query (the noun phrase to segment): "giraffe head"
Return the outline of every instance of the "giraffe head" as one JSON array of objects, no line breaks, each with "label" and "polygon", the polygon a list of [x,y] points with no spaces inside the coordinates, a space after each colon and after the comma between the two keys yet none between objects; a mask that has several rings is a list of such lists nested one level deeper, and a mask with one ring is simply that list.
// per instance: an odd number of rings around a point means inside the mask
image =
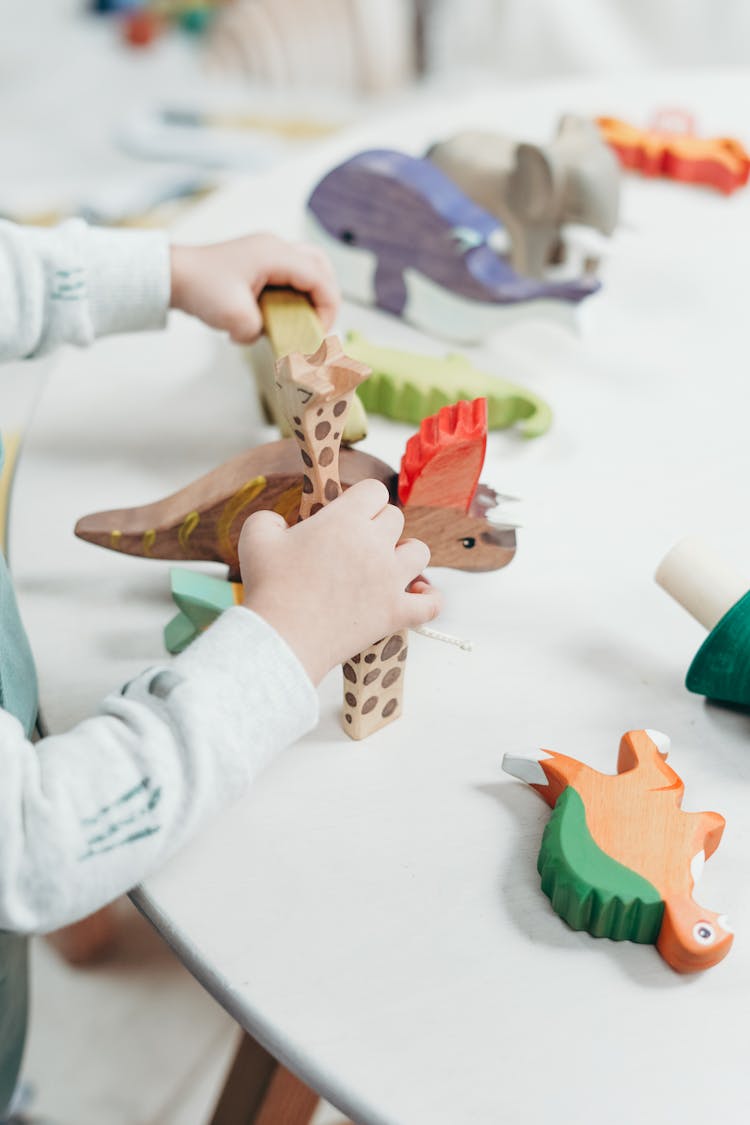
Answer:
[{"label": "giraffe head", "polygon": [[398,496],[405,515],[405,536],[415,536],[427,542],[431,551],[431,565],[476,571],[488,571],[501,568],[511,561],[516,549],[515,530],[511,525],[490,523],[486,514],[500,501],[496,492],[478,482],[485,455],[487,432],[487,402],[480,398],[470,402],[462,401],[444,408],[422,422],[419,432],[409,440],[402,460],[398,483]]}]

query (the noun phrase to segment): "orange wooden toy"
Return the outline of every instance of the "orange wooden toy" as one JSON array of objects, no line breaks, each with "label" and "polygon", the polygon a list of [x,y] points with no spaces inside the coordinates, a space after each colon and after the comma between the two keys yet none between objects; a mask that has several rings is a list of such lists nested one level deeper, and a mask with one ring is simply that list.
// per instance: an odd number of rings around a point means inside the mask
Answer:
[{"label": "orange wooden toy", "polygon": [[592,936],[655,944],[662,957],[677,972],[692,973],[714,966],[727,955],[734,937],[724,917],[700,907],[692,898],[695,880],[705,859],[717,849],[725,826],[724,818],[715,812],[685,813],[681,808],[685,785],[666,762],[670,739],[656,731],[638,730],[625,733],[620,744],[617,775],[603,774],[576,760],[547,750],[539,760],[504,755],[503,770],[529,783],[554,810],[542,840],[538,862],[543,888],[557,913],[574,929],[588,931]]},{"label": "orange wooden toy", "polygon": [[711,186],[726,194],[730,194],[747,183],[750,172],[750,156],[738,139],[727,137],[703,138],[695,136],[693,118],[681,111],[664,111],[655,117],[651,127],[642,129],[616,118],[598,117],[597,123],[605,140],[616,153],[624,167],[636,170],[647,176],[661,176],[684,182]]}]

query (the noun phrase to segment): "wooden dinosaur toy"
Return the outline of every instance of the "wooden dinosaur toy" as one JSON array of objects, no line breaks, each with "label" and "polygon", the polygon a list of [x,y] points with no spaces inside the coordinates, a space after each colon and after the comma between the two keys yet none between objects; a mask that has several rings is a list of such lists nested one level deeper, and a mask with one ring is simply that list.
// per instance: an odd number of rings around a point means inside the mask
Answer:
[{"label": "wooden dinosaur toy", "polygon": [[372,368],[371,376],[358,389],[357,394],[369,412],[417,424],[443,406],[459,401],[483,397],[487,400],[488,429],[507,428],[516,425],[523,438],[534,438],[546,432],[552,423],[552,410],[543,400],[531,392],[500,377],[482,372],[465,356],[455,353],[441,357],[402,351],[375,345],[358,332],[348,332],[345,338],[347,353]]},{"label": "wooden dinosaur toy", "polygon": [[665,556],[656,572],[656,581],[709,631],[688,669],[685,683],[688,690],[717,701],[750,708],[750,592],[747,581],[729,567],[706,543],[694,536],[681,541]]},{"label": "wooden dinosaur toy", "polygon": [[597,123],[604,139],[612,148],[625,168],[636,170],[646,176],[670,178],[681,182],[699,184],[713,187],[725,194],[730,194],[747,183],[750,172],[750,156],[739,140],[729,137],[700,138],[694,134],[694,124],[691,116],[680,111],[670,111],[656,116],[650,128],[643,129],[616,118],[599,116]]},{"label": "wooden dinosaur toy", "polygon": [[519,142],[515,137],[487,131],[465,130],[431,146],[426,155],[476,203],[496,217],[510,234],[510,259],[515,271],[530,277],[543,278],[550,267],[572,258],[577,242],[581,242],[581,264],[587,273],[598,268],[598,258],[591,249],[613,233],[618,219],[621,174],[617,160],[591,119],[569,114],[560,119],[556,136],[546,145]]},{"label": "wooden dinosaur toy", "polygon": [[715,965],[727,955],[734,938],[725,918],[698,906],[692,898],[694,883],[703,862],[717,849],[726,821],[715,812],[685,813],[681,808],[685,785],[666,762],[670,742],[666,735],[650,730],[633,730],[621,737],[616,775],[603,774],[576,760],[547,750],[537,760],[505,755],[502,769],[532,786],[554,810],[542,839],[537,865],[542,886],[554,909],[574,930],[585,930],[594,936],[652,944],[671,967],[681,973],[697,972]]},{"label": "wooden dinosaur toy", "polygon": [[325,245],[346,295],[397,315],[436,335],[463,342],[477,341],[520,316],[554,318],[572,326],[576,324],[575,307],[600,289],[597,279],[587,276],[569,281],[538,280],[522,276],[493,249],[492,241],[505,232],[497,219],[472,201],[432,162],[391,150],[373,150],[357,154],[328,173],[317,185],[308,200],[308,217],[313,236]]},{"label": "wooden dinosaur toy", "polygon": [[[517,546],[514,526],[489,522],[487,514],[501,499],[494,490],[478,482],[486,445],[486,403],[482,399],[445,408],[423,422],[420,431],[408,441],[399,474],[378,458],[357,449],[341,448],[339,462],[342,489],[368,477],[381,480],[389,489],[393,502],[402,507],[405,518],[404,536],[422,538],[432,551],[431,565],[478,571],[496,570],[510,563]],[[228,566],[230,579],[239,580],[237,545],[241,529],[249,514],[267,508],[282,514],[290,525],[297,521],[303,499],[309,498],[296,439],[283,439],[240,454],[174,494],[150,504],[127,509],[116,509],[84,516],[75,525],[76,536],[108,549],[149,558],[222,562]],[[342,430],[333,428],[330,437],[339,442]]]}]

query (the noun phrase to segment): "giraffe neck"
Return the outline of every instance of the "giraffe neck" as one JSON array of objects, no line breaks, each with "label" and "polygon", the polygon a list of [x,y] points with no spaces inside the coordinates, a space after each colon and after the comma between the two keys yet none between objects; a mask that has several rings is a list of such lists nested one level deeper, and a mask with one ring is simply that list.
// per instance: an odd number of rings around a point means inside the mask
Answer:
[{"label": "giraffe neck", "polygon": [[304,519],[320,510],[325,504],[335,499],[341,492],[339,473],[339,454],[344,424],[352,399],[352,392],[336,397],[333,401],[315,397],[307,404],[302,413],[294,416],[295,433],[304,465],[300,519]]}]

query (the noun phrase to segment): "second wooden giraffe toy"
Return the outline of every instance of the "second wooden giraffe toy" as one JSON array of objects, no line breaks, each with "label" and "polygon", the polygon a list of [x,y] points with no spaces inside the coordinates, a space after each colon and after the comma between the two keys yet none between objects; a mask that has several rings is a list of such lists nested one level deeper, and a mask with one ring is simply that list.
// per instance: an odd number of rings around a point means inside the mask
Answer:
[{"label": "second wooden giraffe toy", "polygon": [[621,738],[616,775],[603,774],[579,761],[551,751],[532,759],[505,755],[502,769],[528,783],[555,810],[543,836],[537,865],[543,888],[556,912],[575,930],[585,930],[593,936],[653,944],[671,967],[681,973],[694,973],[716,965],[729,951],[734,937],[724,917],[703,908],[693,901],[693,885],[703,863],[718,847],[725,825],[724,818],[715,812],[685,813],[681,808],[685,785],[666,762],[670,739],[655,730],[629,731]]}]

